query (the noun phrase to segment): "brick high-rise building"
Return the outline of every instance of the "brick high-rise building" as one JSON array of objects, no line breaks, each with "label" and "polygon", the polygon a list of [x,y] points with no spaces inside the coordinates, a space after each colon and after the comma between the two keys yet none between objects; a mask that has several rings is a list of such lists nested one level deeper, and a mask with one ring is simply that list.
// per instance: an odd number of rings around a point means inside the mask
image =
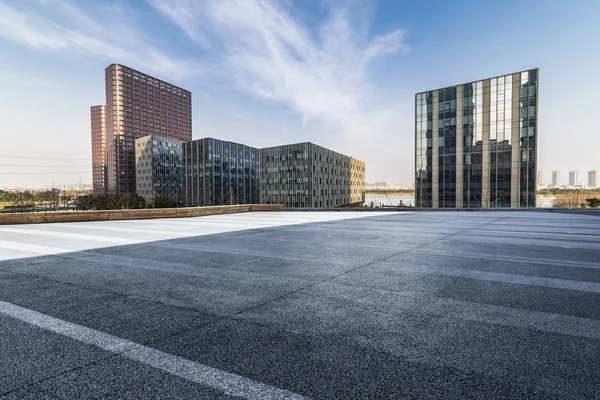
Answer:
[{"label": "brick high-rise building", "polygon": [[[135,157],[135,139],[149,135],[159,135],[190,142],[192,137],[191,106],[191,92],[120,64],[110,64],[105,71],[106,96],[105,119],[105,138],[104,147],[99,147],[99,141],[92,139],[92,154],[101,154],[106,161],[106,193],[135,194],[136,190]],[[101,187],[100,174],[94,176],[94,187]]]},{"label": "brick high-rise building", "polygon": [[92,162],[93,192],[94,195],[103,195],[107,193],[108,187],[107,154],[107,144],[105,118],[105,105],[91,106],[91,128],[92,150]]}]

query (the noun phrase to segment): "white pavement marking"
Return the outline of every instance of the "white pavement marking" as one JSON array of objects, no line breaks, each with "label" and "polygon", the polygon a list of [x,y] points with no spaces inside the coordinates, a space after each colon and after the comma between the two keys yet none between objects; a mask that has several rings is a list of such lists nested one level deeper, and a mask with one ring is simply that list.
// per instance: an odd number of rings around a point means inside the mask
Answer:
[{"label": "white pavement marking", "polygon": [[270,399],[286,399],[299,400],[306,399],[306,397],[238,375],[218,369],[170,354],[124,339],[83,326],[62,320],[6,302],[0,301],[0,313],[38,327],[108,351],[137,362],[142,363],[199,384],[222,392],[228,395],[241,397],[247,399],[265,400]]},{"label": "white pavement marking", "polygon": [[[124,245],[139,244],[162,241],[172,239],[227,233],[256,229],[312,223],[400,214],[409,212],[258,212],[169,219],[129,220],[78,222],[59,224],[33,224],[16,227],[12,226],[0,226],[0,261],[29,257],[29,255],[14,253],[15,250],[24,252],[48,255],[68,253]],[[48,244],[54,239],[64,239],[70,248],[58,248]],[[132,233],[127,237],[109,236],[111,231]],[[75,227],[79,228],[84,232],[76,232],[71,229]],[[136,236],[137,230],[146,237]]]},{"label": "white pavement marking", "polygon": [[9,241],[0,240],[0,250],[3,249],[20,251],[28,253],[32,253],[46,255],[53,255],[71,252],[75,251],[75,250],[63,248],[53,247],[24,243]]},{"label": "white pavement marking", "polygon": [[531,238],[537,235],[544,236],[562,236],[582,238],[600,238],[600,235],[589,234],[575,233],[558,233],[542,232],[532,231],[534,230],[526,231],[502,230],[495,230],[485,229],[471,229],[465,233],[473,233],[477,234],[486,233],[494,233],[509,234],[513,236],[518,235],[523,235]]},{"label": "white pavement marking", "polygon": [[7,228],[2,228],[0,232],[12,233],[29,235],[50,237],[66,239],[85,240],[123,244],[137,244],[143,241],[140,240],[129,239],[123,238],[110,237],[73,233],[68,233],[57,231],[51,231],[31,229]]},{"label": "white pavement marking", "polygon": [[[382,265],[389,264],[393,265],[395,270],[425,274],[431,274],[445,276],[465,278],[469,279],[514,284],[542,287],[600,293],[600,283],[552,278],[487,271],[446,267],[440,267],[429,265],[398,265],[397,263],[382,261]],[[377,263],[371,267],[377,268]]]},{"label": "white pavement marking", "polygon": [[482,260],[482,262],[489,261],[497,261],[513,263],[521,263],[543,265],[550,265],[564,267],[586,268],[595,269],[600,269],[600,263],[596,262],[592,262],[572,260],[542,258],[538,257],[533,258],[529,257],[515,257],[494,256],[484,253],[458,254],[441,251],[424,250],[420,247],[419,249],[410,250],[412,252],[424,255],[453,258],[461,258]]}]

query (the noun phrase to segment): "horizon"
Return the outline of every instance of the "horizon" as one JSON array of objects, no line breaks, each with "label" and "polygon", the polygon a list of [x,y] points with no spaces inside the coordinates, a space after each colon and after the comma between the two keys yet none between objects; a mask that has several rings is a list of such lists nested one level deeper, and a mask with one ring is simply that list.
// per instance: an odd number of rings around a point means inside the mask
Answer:
[{"label": "horizon", "polygon": [[593,69],[600,59],[593,42],[600,32],[593,18],[600,10],[600,4],[547,2],[542,9],[533,1],[495,5],[466,1],[457,6],[432,2],[435,6],[396,3],[392,1],[366,2],[330,1],[307,6],[300,2],[234,1],[202,3],[168,0],[129,1],[113,0],[86,4],[56,0],[11,2],[0,0],[0,51],[10,56],[0,60],[0,81],[5,89],[0,94],[4,133],[0,153],[0,188],[81,184],[91,184],[91,153],[90,106],[105,103],[104,68],[117,62],[192,92],[193,138],[215,137],[260,148],[308,141],[366,162],[366,182],[414,182],[414,97],[416,93],[533,68],[540,68],[540,88],[538,168],[550,182],[552,170],[562,170],[562,182],[568,182],[568,170],[580,170],[580,180],[587,181],[587,171],[600,169],[597,153],[600,143],[597,128],[586,122],[594,106],[593,87],[600,87],[600,78]]}]

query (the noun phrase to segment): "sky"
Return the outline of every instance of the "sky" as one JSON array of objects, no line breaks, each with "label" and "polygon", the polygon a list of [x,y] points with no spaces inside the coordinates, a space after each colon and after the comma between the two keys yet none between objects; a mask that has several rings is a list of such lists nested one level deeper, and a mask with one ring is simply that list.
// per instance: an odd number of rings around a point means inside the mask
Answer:
[{"label": "sky", "polygon": [[40,187],[91,182],[90,106],[104,103],[104,70],[110,63],[121,63],[192,91],[193,138],[214,137],[260,147],[309,141],[366,162],[366,181],[414,182],[414,95],[419,92],[533,68],[540,68],[538,150],[538,166],[549,183],[552,169],[562,169],[563,184],[568,180],[568,170],[579,169],[581,181],[586,179],[588,170],[600,168],[600,125],[593,123],[600,91],[600,23],[600,4],[597,0],[561,1],[457,1],[219,0],[0,0],[0,186]]}]

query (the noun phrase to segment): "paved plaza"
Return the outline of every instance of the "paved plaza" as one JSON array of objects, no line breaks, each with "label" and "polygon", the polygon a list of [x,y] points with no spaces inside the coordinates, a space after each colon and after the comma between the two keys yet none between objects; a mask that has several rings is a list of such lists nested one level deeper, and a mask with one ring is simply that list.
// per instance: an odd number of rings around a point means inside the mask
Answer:
[{"label": "paved plaza", "polygon": [[0,226],[0,399],[287,399],[469,399],[517,398],[522,399],[597,399],[600,392],[600,216],[545,212],[255,212],[194,218]]}]

